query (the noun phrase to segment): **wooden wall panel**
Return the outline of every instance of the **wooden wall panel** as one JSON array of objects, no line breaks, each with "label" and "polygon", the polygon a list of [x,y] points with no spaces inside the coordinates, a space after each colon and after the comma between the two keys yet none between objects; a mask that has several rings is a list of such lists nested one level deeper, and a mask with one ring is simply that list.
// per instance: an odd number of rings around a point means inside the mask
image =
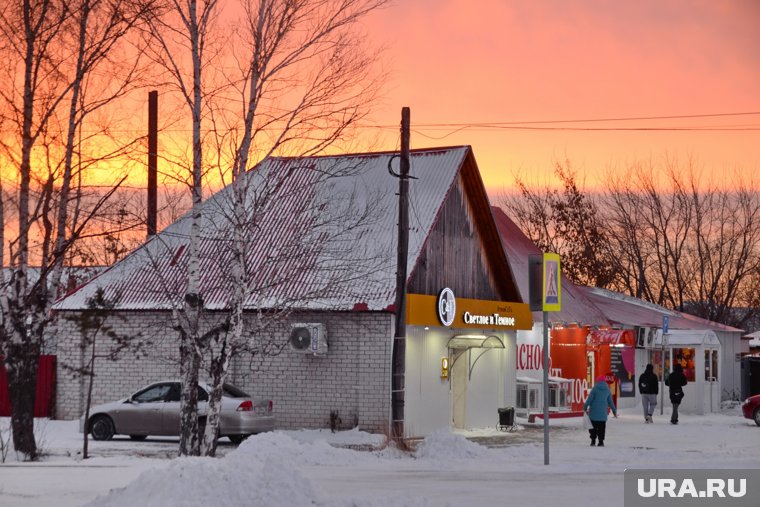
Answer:
[{"label": "wooden wall panel", "polygon": [[477,299],[500,300],[501,296],[485,254],[485,248],[473,218],[473,213],[466,200],[463,182],[460,174],[454,187],[449,193],[440,211],[438,219],[429,235],[418,263],[412,274],[408,288],[411,293],[435,295],[444,287],[452,288],[456,296]]}]

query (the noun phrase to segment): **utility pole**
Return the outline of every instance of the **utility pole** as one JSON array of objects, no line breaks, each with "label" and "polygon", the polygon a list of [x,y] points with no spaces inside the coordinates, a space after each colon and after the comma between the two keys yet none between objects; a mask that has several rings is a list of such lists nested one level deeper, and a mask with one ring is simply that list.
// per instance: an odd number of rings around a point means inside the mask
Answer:
[{"label": "utility pole", "polygon": [[154,90],[149,92],[148,151],[148,185],[147,208],[147,237],[150,238],[156,234],[157,230],[157,161],[158,139],[158,92]]},{"label": "utility pole", "polygon": [[398,231],[397,272],[395,310],[395,336],[393,341],[392,362],[392,387],[391,397],[392,418],[391,437],[397,442],[401,442],[404,437],[404,409],[405,365],[407,265],[409,224],[408,211],[408,192],[410,161],[410,111],[409,107],[403,107],[401,125],[401,146],[399,184],[399,208]]}]

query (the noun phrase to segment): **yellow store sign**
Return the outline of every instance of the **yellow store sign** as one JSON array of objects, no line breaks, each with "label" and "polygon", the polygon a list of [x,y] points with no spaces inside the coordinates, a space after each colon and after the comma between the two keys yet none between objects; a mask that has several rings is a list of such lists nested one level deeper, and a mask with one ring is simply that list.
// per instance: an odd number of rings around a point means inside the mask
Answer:
[{"label": "yellow store sign", "polygon": [[411,294],[407,295],[407,304],[406,321],[407,325],[438,327],[443,327],[504,330],[531,329],[533,324],[532,317],[528,304],[474,299],[456,298],[450,289],[443,289],[438,296]]}]

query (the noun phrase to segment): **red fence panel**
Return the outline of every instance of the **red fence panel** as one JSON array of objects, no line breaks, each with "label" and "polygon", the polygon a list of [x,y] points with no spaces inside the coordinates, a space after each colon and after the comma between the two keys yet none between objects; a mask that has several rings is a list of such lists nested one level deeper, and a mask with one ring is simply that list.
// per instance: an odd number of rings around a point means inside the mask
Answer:
[{"label": "red fence panel", "polygon": [[[56,356],[52,355],[41,355],[39,359],[34,412],[34,417],[49,417],[53,416],[55,405],[56,379]],[[0,415],[5,417],[10,416],[11,409],[5,368],[0,366]],[[0,364],[4,363],[4,357],[0,356]]]}]

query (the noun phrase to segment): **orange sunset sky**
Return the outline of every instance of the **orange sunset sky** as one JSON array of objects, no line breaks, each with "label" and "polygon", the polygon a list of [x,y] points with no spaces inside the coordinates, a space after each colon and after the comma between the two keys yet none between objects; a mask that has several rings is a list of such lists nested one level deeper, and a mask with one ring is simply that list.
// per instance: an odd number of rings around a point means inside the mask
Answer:
[{"label": "orange sunset sky", "polygon": [[[515,172],[527,180],[551,183],[553,162],[568,159],[588,186],[593,186],[610,170],[621,171],[635,161],[661,163],[668,157],[686,163],[690,158],[707,173],[725,178],[736,170],[749,177],[760,168],[760,2],[753,0],[642,0],[630,1],[496,0],[398,0],[392,6],[374,14],[364,23],[373,43],[387,45],[386,63],[391,73],[381,106],[374,113],[373,122],[390,128],[367,130],[381,133],[381,148],[397,149],[401,106],[411,107],[413,148],[466,144],[472,145],[489,193],[511,187]],[[723,113],[756,113],[728,116],[577,123],[531,124],[525,126],[544,128],[692,128],[715,127],[744,130],[701,131],[643,130],[632,131],[495,129],[422,126],[426,124],[454,124],[701,115]]]}]

